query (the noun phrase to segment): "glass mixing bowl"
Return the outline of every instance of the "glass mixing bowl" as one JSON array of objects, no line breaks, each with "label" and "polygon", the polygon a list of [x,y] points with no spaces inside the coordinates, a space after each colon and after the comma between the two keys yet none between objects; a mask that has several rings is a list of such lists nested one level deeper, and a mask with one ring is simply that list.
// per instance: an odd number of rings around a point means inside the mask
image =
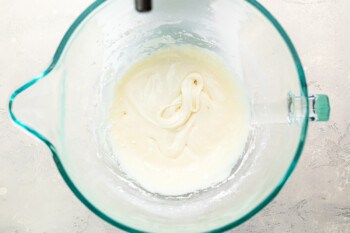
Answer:
[{"label": "glass mixing bowl", "polygon": [[[127,231],[168,232],[187,232],[224,231],[236,226],[253,216],[275,197],[295,167],[303,147],[309,121],[327,121],[329,116],[329,105],[327,95],[308,96],[304,72],[296,51],[287,35],[271,14],[254,0],[203,0],[199,1],[177,0],[154,0],[152,12],[141,14],[135,10],[133,1],[117,0],[95,1],[82,13],[69,29],[60,44],[49,67],[41,74],[15,91],[11,97],[9,105],[11,116],[14,122],[44,142],[52,152],[54,161],[67,184],[78,198],[93,212],[111,224]],[[117,80],[132,62],[162,48],[187,44],[217,53],[239,77],[244,85],[251,105],[250,135],[241,158],[226,181],[205,190],[176,197],[167,197],[147,192],[133,182],[119,169],[118,162],[109,142],[107,118]]]}]

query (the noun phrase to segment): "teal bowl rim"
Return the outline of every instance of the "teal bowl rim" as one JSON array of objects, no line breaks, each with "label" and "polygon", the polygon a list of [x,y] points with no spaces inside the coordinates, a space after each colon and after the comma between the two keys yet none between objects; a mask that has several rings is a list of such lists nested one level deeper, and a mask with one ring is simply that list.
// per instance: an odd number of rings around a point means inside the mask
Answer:
[{"label": "teal bowl rim", "polygon": [[[62,54],[68,42],[75,31],[84,20],[96,9],[102,4],[109,0],[97,0],[84,10],[79,17],[75,20],[66,33],[60,43],[55,53],[51,63],[47,69],[39,75],[13,92],[8,105],[10,116],[15,123],[35,136],[42,141],[48,146],[52,153],[54,161],[58,169],[64,180],[71,190],[82,203],[98,216],[107,222],[123,230],[130,232],[143,232],[123,224],[115,220],[104,213],[92,204],[78,189],[70,178],[65,170],[54,145],[46,138],[38,132],[18,119],[13,112],[13,103],[16,97],[17,96],[40,80],[44,78],[54,69]],[[258,205],[242,217],[226,225],[220,227],[208,232],[223,232],[231,229],[243,223],[255,215],[274,199],[288,179],[295,168],[303,149],[305,142],[308,126],[309,117],[305,117],[302,123],[301,133],[299,143],[292,162],[284,176],[272,192]],[[296,50],[287,34],[279,23],[261,4],[254,0],[245,0],[263,14],[277,30],[285,42],[293,58],[299,77],[301,94],[304,98],[308,97],[307,85],[302,65]],[[305,116],[309,116],[309,104],[306,100],[306,111]]]}]

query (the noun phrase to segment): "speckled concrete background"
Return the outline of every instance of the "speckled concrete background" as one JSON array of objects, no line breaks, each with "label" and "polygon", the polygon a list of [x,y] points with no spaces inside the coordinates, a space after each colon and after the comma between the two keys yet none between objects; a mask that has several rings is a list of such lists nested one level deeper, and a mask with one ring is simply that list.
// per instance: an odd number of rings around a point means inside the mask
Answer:
[{"label": "speckled concrete background", "polygon": [[[291,37],[299,53],[305,67],[310,93],[326,93],[330,96],[332,108],[331,122],[310,125],[307,143],[298,167],[285,187],[271,204],[249,221],[237,228],[234,232],[277,232],[328,232],[341,233],[350,232],[350,116],[350,25],[350,0],[260,0],[282,24]],[[30,1],[20,0],[1,0],[0,7],[0,233],[110,233],[119,231],[98,218],[83,206],[68,189],[58,173],[48,150],[43,144],[20,131],[10,123],[7,110],[7,102],[10,94],[14,89],[42,71],[48,64],[64,32],[81,11],[93,0],[34,0]]]}]

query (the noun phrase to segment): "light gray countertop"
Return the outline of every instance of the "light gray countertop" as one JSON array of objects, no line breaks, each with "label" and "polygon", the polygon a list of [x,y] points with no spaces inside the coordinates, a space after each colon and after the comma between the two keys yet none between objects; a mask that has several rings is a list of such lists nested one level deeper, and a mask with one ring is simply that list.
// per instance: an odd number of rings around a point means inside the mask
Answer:
[{"label": "light gray countertop", "polygon": [[[293,175],[276,199],[249,221],[234,230],[234,232],[308,232],[328,232],[341,233],[350,232],[350,119],[349,115],[350,111],[350,0],[260,0],[262,4],[277,18],[287,31],[299,53],[305,69],[310,93],[324,93],[330,96],[332,110],[330,123],[310,124],[307,142],[303,155]],[[2,0],[0,8],[0,233],[66,233],[110,233],[119,231],[92,214],[71,192],[61,178],[45,145],[24,133],[11,123],[8,116],[7,103],[11,92],[40,72],[46,67],[64,33],[72,22],[92,1],[88,0],[45,0],[22,1],[18,0]]]}]

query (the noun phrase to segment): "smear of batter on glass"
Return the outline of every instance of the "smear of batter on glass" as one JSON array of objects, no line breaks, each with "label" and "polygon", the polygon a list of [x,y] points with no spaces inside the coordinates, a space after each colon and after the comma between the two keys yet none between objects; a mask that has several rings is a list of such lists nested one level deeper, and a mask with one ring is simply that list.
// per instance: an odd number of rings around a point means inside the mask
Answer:
[{"label": "smear of batter on glass", "polygon": [[111,112],[110,121],[112,129],[113,143],[119,165],[127,175],[148,191],[165,195],[181,195],[209,187],[227,178],[235,164],[242,154],[249,130],[249,105],[242,87],[237,77],[224,64],[219,57],[211,52],[192,46],[179,46],[160,50],[137,62],[130,67],[117,84],[115,97]]}]

